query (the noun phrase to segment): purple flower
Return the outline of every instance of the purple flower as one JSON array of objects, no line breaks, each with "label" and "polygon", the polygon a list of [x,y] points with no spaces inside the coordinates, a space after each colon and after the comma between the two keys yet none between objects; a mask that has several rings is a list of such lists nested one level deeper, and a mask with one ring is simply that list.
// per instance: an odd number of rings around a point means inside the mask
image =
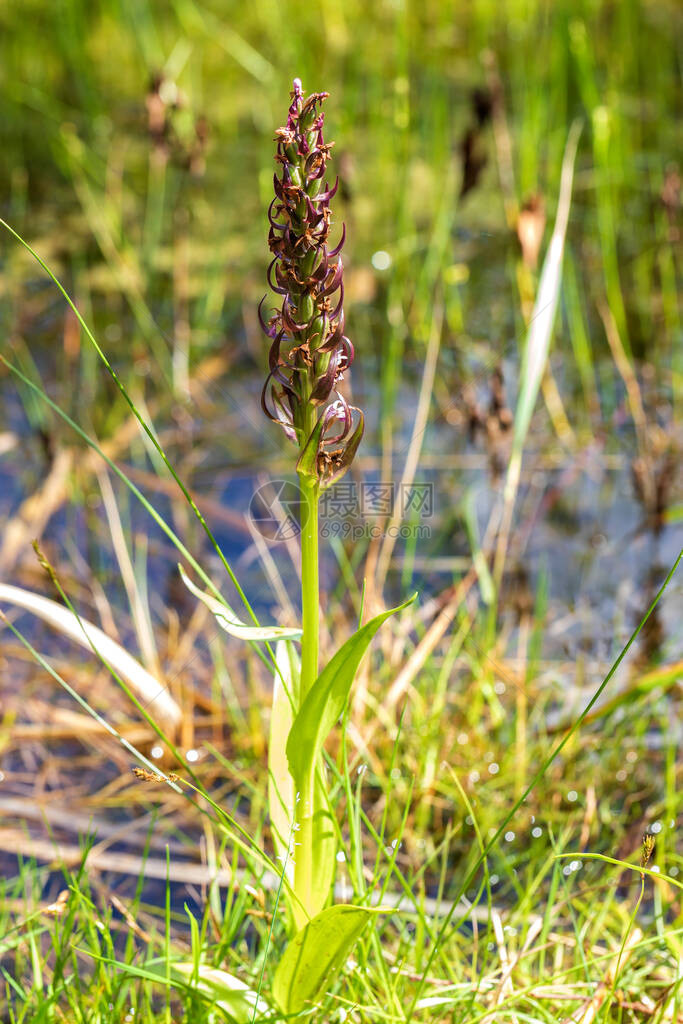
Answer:
[{"label": "purple flower", "polygon": [[328,93],[313,93],[305,99],[300,79],[294,79],[287,124],[276,131],[278,172],[274,176],[274,197],[268,210],[269,228],[268,244],[273,256],[267,275],[271,290],[281,298],[281,305],[266,322],[259,306],[259,317],[265,334],[270,338],[269,373],[262,394],[262,409],[298,446],[301,453],[297,466],[299,472],[315,477],[326,487],[345,472],[355,455],[363,433],[363,414],[348,403],[337,387],[354,359],[354,347],[344,333],[342,246],[346,237],[344,226],[338,244],[331,249],[328,244],[331,224],[330,202],[337,191],[338,179],[331,188],[324,176],[332,145],[324,142],[322,104]]}]

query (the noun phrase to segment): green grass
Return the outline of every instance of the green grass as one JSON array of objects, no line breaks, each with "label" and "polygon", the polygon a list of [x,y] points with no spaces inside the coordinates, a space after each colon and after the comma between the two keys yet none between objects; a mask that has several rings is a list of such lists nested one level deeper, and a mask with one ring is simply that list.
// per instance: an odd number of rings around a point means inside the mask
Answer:
[{"label": "green grass", "polygon": [[[1,394],[0,439],[14,493],[6,515],[16,527],[19,497],[39,493],[59,451],[71,454],[61,497],[47,525],[29,509],[23,547],[0,570],[0,580],[57,596],[29,549],[37,534],[73,607],[152,662],[156,659],[185,715],[180,735],[159,738],[96,661],[11,618],[42,661],[6,626],[2,632],[3,717],[0,727],[0,849],[24,851],[0,889],[0,1019],[15,1022],[221,1021],[222,1009],[186,986],[166,984],[178,959],[225,969],[268,998],[288,933],[267,823],[265,753],[272,672],[268,650],[240,647],[175,590],[177,551],[238,608],[241,590],[280,623],[291,625],[294,568],[283,548],[268,562],[240,558],[250,539],[229,523],[230,511],[244,512],[239,475],[287,473],[292,468],[257,406],[267,351],[254,314],[265,287],[265,211],[272,187],[272,139],[293,74],[329,94],[326,125],[346,195],[336,214],[346,221],[347,329],[358,350],[352,381],[370,422],[357,472],[400,481],[414,455],[416,480],[437,466],[444,496],[431,543],[335,540],[326,545],[323,650],[329,656],[368,610],[421,585],[421,601],[380,634],[327,759],[344,860],[339,865],[340,899],[403,903],[368,929],[310,1018],[320,1022],[669,1021],[683,1019],[680,821],[680,637],[672,608],[680,585],[675,577],[603,696],[551,761],[655,597],[677,553],[674,489],[659,533],[609,535],[607,512],[630,501],[629,461],[639,454],[651,481],[662,480],[676,440],[672,397],[681,384],[680,254],[674,222],[660,195],[681,142],[681,13],[675,3],[447,3],[274,2],[7,2],[0,13],[1,214],[62,281],[110,362],[130,405],[109,378],[83,330],[35,261],[5,231],[0,245]],[[564,144],[576,117],[582,125],[550,366],[561,409],[546,377],[531,419],[501,594],[495,594],[488,458],[510,461],[504,437],[466,447],[463,390],[472,385],[485,405],[491,370],[502,360],[507,400],[514,411],[527,324],[541,271],[523,266],[510,221],[534,191],[544,196],[548,221],[542,258],[555,221]],[[462,199],[460,140],[473,119],[469,93],[498,76],[505,104],[476,141],[488,159],[477,186]],[[609,549],[614,577],[596,582],[589,550],[576,551],[574,535],[586,536],[570,475],[599,473],[604,501],[588,508]],[[160,69],[185,95],[167,155],[149,141],[145,95]],[[131,753],[105,732],[89,732],[88,705],[154,764],[193,779],[212,799],[134,780]],[[586,590],[560,600],[553,543],[585,566]],[[123,550],[103,512],[96,451],[104,450],[122,526]],[[655,875],[613,864],[640,861],[643,832],[656,823]],[[539,513],[534,472],[568,492]],[[189,172],[196,117],[210,126],[206,151]],[[174,474],[197,500],[212,538],[178,490]],[[227,508],[219,508],[213,478],[228,468]],[[223,546],[238,588],[221,568],[212,537]],[[59,690],[59,678],[85,699],[81,709]],[[441,608],[451,609],[436,642],[429,642]],[[534,565],[530,594],[515,570]],[[372,269],[379,249],[391,256],[387,270]],[[235,878],[229,887],[210,880],[218,868]],[[129,429],[132,405],[149,432]],[[47,868],[55,829],[63,850]],[[181,878],[206,864],[206,882]],[[401,699],[385,704],[398,678]]]}]

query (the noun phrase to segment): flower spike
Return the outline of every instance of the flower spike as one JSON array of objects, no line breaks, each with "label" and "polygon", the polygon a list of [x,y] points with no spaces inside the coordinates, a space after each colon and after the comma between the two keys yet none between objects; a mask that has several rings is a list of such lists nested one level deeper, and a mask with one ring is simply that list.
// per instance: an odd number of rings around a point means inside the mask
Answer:
[{"label": "flower spike", "polygon": [[330,202],[338,190],[338,177],[331,187],[324,177],[332,145],[325,143],[323,133],[324,114],[319,109],[329,94],[322,92],[306,96],[299,78],[294,81],[286,125],[276,130],[274,197],[268,209],[268,242],[273,258],[266,276],[271,291],[282,298],[280,307],[269,320],[264,319],[261,302],[258,314],[263,333],[271,340],[268,377],[263,390],[262,407],[271,420],[279,424],[300,449],[299,467],[325,487],[338,479],[351,463],[363,435],[363,413],[349,405],[336,388],[353,361],[354,347],[344,333],[342,248],[345,240],[345,225],[335,248],[328,247],[331,222]]}]

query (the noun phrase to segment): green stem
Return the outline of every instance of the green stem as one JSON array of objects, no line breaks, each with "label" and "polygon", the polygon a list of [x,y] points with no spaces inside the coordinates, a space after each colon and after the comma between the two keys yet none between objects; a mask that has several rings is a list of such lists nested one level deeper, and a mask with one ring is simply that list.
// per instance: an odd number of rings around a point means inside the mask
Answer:
[{"label": "green stem", "polygon": [[[318,671],[319,636],[319,576],[318,523],[319,487],[318,481],[302,474],[300,478],[302,497],[301,569],[302,611],[301,672],[299,698],[299,708],[317,679]],[[314,813],[315,771],[305,781],[299,795],[296,815],[299,828],[296,834],[294,881],[294,889],[307,915],[299,908],[294,908],[297,928],[303,927],[309,917],[313,917],[317,910],[313,905]]]},{"label": "green stem", "polygon": [[319,588],[318,521],[319,483],[309,477],[300,476],[302,496],[302,517],[306,521],[302,523],[301,542],[301,565],[302,621],[303,631],[301,653],[301,679],[299,699],[300,706],[317,678],[318,672],[319,628]]},{"label": "green stem", "polygon": [[[301,671],[298,701],[299,709],[318,677],[320,608],[319,603],[319,504],[320,486],[317,480],[302,472],[299,476],[302,498],[301,563],[302,623],[303,631],[301,645]],[[294,861],[294,890],[301,905],[293,907],[297,929],[301,929],[318,910],[314,905],[314,820],[315,768],[302,783],[302,790],[297,796],[296,820],[299,827],[295,834]],[[303,434],[305,439],[309,438],[315,424],[315,410],[309,405],[307,420]]]},{"label": "green stem", "polygon": [[322,908],[316,905],[316,898],[314,890],[314,814],[315,770],[312,770],[303,784],[303,792],[299,794],[299,801],[296,807],[296,816],[299,827],[294,834],[294,883],[293,887],[297,902],[292,904],[292,910],[297,931],[301,930]]}]

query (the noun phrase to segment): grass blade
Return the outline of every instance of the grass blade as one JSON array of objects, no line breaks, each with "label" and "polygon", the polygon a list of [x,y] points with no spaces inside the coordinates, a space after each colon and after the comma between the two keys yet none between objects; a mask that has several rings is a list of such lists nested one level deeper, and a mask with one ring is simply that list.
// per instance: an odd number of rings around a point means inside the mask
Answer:
[{"label": "grass blade", "polygon": [[98,627],[81,617],[76,618],[68,609],[49,599],[22,588],[0,583],[0,601],[28,611],[42,619],[63,635],[89,651],[95,650],[105,663],[111,666],[130,686],[146,705],[154,702],[155,713],[167,726],[174,727],[180,723],[182,715],[180,708],[163,683],[149,672],[119,644],[113,640]]},{"label": "grass blade", "polygon": [[564,247],[570,207],[575,158],[582,125],[580,121],[575,121],[570,129],[563,159],[559,200],[555,226],[544,262],[522,362],[520,390],[515,413],[513,442],[503,495],[503,509],[494,568],[494,579],[499,589],[502,578],[515,500],[520,478],[524,447],[532,415],[547,362],[560,292]]}]

